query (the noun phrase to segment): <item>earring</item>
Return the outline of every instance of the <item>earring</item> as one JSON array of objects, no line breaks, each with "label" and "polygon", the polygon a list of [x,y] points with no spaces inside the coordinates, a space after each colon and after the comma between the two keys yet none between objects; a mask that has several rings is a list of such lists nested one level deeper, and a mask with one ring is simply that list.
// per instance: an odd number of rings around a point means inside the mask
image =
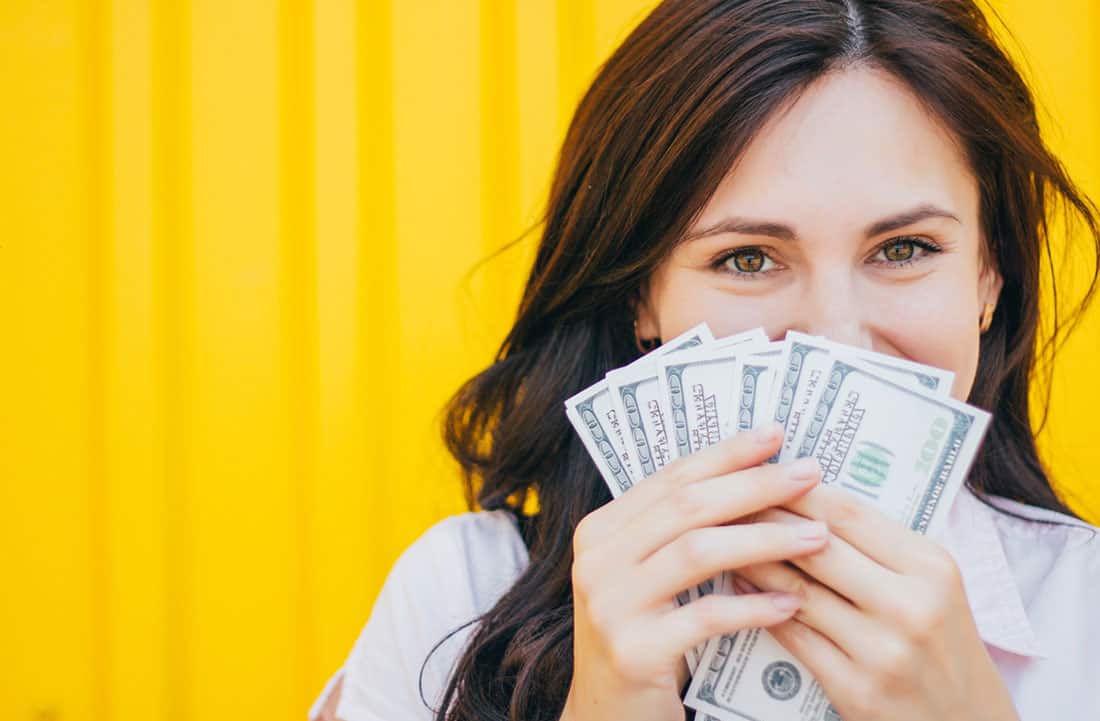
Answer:
[{"label": "earring", "polygon": [[983,308],[979,321],[979,326],[980,332],[984,333],[991,327],[995,305],[992,303],[986,303]]},{"label": "earring", "polygon": [[659,339],[641,339],[639,335],[637,320],[634,320],[633,325],[633,329],[635,344],[640,353],[645,354],[651,351],[659,345]]}]

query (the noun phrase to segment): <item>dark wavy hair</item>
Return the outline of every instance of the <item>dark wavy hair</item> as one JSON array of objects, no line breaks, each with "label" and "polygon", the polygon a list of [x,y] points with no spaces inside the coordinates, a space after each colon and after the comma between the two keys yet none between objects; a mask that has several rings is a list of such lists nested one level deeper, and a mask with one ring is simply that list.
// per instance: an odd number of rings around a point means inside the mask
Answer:
[{"label": "dark wavy hair", "polygon": [[[437,721],[536,721],[560,717],[573,670],[572,535],[579,520],[611,497],[563,412],[563,400],[638,356],[633,334],[634,309],[644,282],[682,237],[734,162],[773,112],[823,75],[853,67],[874,67],[896,76],[955,134],[978,183],[985,250],[1004,280],[992,326],[981,338],[979,365],[969,402],[993,412],[991,427],[966,483],[980,496],[995,495],[1070,514],[1053,489],[1035,447],[1029,392],[1032,380],[1089,303],[1096,287],[1100,235],[1096,205],[1080,192],[1041,138],[1033,96],[989,26],[987,16],[970,0],[666,0],[651,12],[601,67],[575,112],[558,160],[534,262],[514,324],[490,366],[466,382],[449,401],[443,425],[446,444],[461,466],[470,507],[510,510],[517,518],[531,561],[510,590],[482,618],[459,659],[436,713]],[[1040,284],[1054,281],[1056,264],[1047,225],[1056,205],[1066,219],[1081,221],[1092,264],[1091,281],[1069,315],[1043,316],[1044,338],[1040,340]],[[534,494],[538,511],[526,513]]]}]

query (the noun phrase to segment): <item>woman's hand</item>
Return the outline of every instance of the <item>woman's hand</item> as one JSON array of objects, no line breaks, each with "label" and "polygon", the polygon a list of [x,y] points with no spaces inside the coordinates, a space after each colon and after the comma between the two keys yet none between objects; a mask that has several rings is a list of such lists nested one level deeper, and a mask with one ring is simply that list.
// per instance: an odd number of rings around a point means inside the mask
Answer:
[{"label": "woman's hand", "polygon": [[806,556],[822,549],[828,535],[825,525],[815,521],[724,525],[767,508],[796,500],[819,482],[820,472],[815,461],[758,466],[778,449],[782,434],[778,425],[758,431],[739,434],[707,449],[675,461],[628,492],[585,517],[574,533],[573,593],[574,597],[574,675],[562,717],[571,721],[682,721],[684,714],[679,692],[687,676],[684,652],[713,636],[751,627],[767,627],[791,617],[798,599],[787,594],[709,595],[676,609],[671,601],[676,594],[728,569]]},{"label": "woman's hand", "polygon": [[844,721],[925,721],[1018,720],[1013,703],[977,632],[957,566],[947,551],[926,537],[914,533],[848,492],[824,486],[786,504],[793,513],[776,508],[760,513],[754,520],[770,523],[803,524],[808,518],[827,522],[832,536],[827,548],[819,554],[792,560],[794,567],[780,563],[764,563],[736,572],[751,585],[734,580],[739,590],[783,591],[797,594],[803,601],[795,617],[770,629],[773,636],[815,676]]}]

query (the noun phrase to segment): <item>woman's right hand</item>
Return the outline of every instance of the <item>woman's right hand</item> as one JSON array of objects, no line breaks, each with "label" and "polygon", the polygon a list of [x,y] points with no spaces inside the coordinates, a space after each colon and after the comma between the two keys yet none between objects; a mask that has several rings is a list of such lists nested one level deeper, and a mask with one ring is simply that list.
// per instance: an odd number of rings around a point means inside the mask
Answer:
[{"label": "woman's right hand", "polygon": [[672,462],[628,492],[587,515],[575,530],[572,574],[574,602],[574,673],[562,716],[562,721],[682,721],[684,714],[679,692],[688,675],[684,653],[710,637],[748,628],[766,627],[788,619],[797,610],[798,598],[787,594],[759,593],[736,595],[710,594],[676,609],[671,602],[676,594],[728,569],[809,555],[824,548],[828,534],[823,524],[808,521],[796,527],[775,523],[750,522],[754,513],[791,501],[812,489],[820,481],[820,469],[812,457],[790,463],[759,465],[778,450],[783,430],[777,425],[738,434],[711,447]]}]

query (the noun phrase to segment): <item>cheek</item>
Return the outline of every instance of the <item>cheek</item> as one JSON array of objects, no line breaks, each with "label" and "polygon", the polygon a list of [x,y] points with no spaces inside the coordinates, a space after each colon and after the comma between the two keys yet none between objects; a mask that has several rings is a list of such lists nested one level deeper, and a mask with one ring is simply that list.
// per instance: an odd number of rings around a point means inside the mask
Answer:
[{"label": "cheek", "polygon": [[769,320],[762,313],[770,306],[766,300],[738,296],[714,287],[691,273],[681,273],[667,279],[656,298],[656,312],[662,338],[672,338],[705,320],[715,337],[723,337],[761,326],[769,327]]},{"label": "cheek", "polygon": [[934,288],[926,286],[917,292],[901,292],[883,293],[871,307],[876,307],[876,318],[871,324],[875,350],[953,371],[955,378],[951,396],[959,400],[966,401],[972,387],[977,365],[979,345],[978,320],[974,300],[969,294],[959,293],[960,284]]}]

